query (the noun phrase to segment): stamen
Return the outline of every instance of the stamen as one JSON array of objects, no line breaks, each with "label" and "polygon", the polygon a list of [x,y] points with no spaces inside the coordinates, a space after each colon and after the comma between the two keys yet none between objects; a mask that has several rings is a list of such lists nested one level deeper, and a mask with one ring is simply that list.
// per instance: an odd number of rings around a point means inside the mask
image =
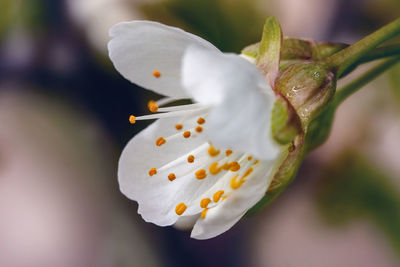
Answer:
[{"label": "stamen", "polygon": [[210,198],[205,198],[201,200],[200,205],[201,208],[207,208],[208,204],[211,202]]},{"label": "stamen", "polygon": [[210,209],[206,208],[202,211],[201,216],[202,217],[200,218],[205,219],[207,211]]},{"label": "stamen", "polygon": [[161,112],[166,112],[179,111],[186,110],[184,111],[192,110],[204,107],[205,106],[204,104],[200,104],[196,103],[197,104],[192,104],[182,105],[174,106],[159,108],[158,111]]},{"label": "stamen", "polygon": [[216,192],[213,196],[213,200],[214,202],[218,202],[224,193],[224,191],[222,190],[220,190]]},{"label": "stamen", "polygon": [[248,161],[250,161],[254,158],[251,156],[250,156],[248,157]]},{"label": "stamen", "polygon": [[187,209],[187,205],[186,207],[185,203],[181,203],[177,205],[175,209],[176,214],[178,215],[182,215],[185,211]]},{"label": "stamen", "polygon": [[244,182],[245,180],[243,178],[238,180],[237,181],[238,175],[236,175],[231,179],[230,184],[231,188],[235,190],[241,187],[241,186]]},{"label": "stamen", "polygon": [[233,151],[229,149],[225,151],[226,156],[229,157],[232,153]]},{"label": "stamen", "polygon": [[201,169],[195,172],[195,174],[196,178],[200,180],[206,178],[207,175],[205,170],[203,169]]},{"label": "stamen", "polygon": [[154,70],[152,74],[155,78],[160,78],[161,76],[161,72],[158,70]]},{"label": "stamen", "polygon": [[156,141],[156,145],[159,146],[161,146],[166,143],[166,141],[163,137],[159,137]]},{"label": "stamen", "polygon": [[156,103],[155,101],[151,100],[150,102],[149,100],[147,107],[148,105],[148,109],[152,112],[157,112],[159,108],[159,107]]},{"label": "stamen", "polygon": [[229,165],[231,164],[227,162],[225,163],[224,164],[222,167],[224,170],[229,170],[231,165]]},{"label": "stamen", "polygon": [[255,160],[253,164],[254,165],[256,165],[259,161],[260,160]]},{"label": "stamen", "polygon": [[220,150],[215,149],[215,147],[211,145],[210,146],[208,150],[208,154],[212,157],[213,157],[217,156],[220,152]]},{"label": "stamen", "polygon": [[201,125],[205,123],[205,119],[201,117],[199,117],[197,121],[197,123]]},{"label": "stamen", "polygon": [[200,126],[198,126],[195,128],[196,132],[201,133],[203,130],[204,129]]},{"label": "stamen", "polygon": [[218,162],[213,162],[209,167],[209,172],[214,175],[217,175],[221,170],[220,166],[219,168],[218,166]]},{"label": "stamen", "polygon": [[150,176],[152,176],[156,174],[157,174],[157,169],[155,168],[151,168],[148,173],[149,173]]},{"label": "stamen", "polygon": [[135,124],[136,120],[136,117],[132,115],[130,115],[129,120],[129,121],[131,124]]},{"label": "stamen", "polygon": [[252,173],[253,169],[254,168],[248,168],[250,169],[246,170],[245,174],[243,175],[241,179],[244,179],[245,178]]},{"label": "stamen", "polygon": [[186,131],[183,133],[183,137],[185,138],[189,138],[191,136],[191,132],[190,131]]},{"label": "stamen", "polygon": [[230,171],[235,172],[239,170],[240,168],[240,164],[238,162],[234,161],[235,162],[231,162]]},{"label": "stamen", "polygon": [[[139,116],[135,118],[136,122],[138,120],[150,120],[154,119],[167,118],[185,116],[192,115],[197,113],[201,113],[208,112],[206,111],[211,107],[202,105],[201,107],[194,109],[186,110],[170,111],[172,112],[159,113],[148,115]],[[161,108],[159,108],[158,111],[161,111]]]},{"label": "stamen", "polygon": [[170,181],[174,181],[176,178],[175,174],[174,173],[170,173],[168,176],[168,178]]},{"label": "stamen", "polygon": [[154,102],[159,106],[159,107],[173,102],[177,100],[178,99],[175,99],[171,97],[166,97],[162,98]]},{"label": "stamen", "polygon": [[183,125],[181,124],[176,124],[175,127],[177,130],[181,130],[183,127]]},{"label": "stamen", "polygon": [[189,163],[193,163],[195,158],[193,155],[189,155],[187,159],[187,160]]}]

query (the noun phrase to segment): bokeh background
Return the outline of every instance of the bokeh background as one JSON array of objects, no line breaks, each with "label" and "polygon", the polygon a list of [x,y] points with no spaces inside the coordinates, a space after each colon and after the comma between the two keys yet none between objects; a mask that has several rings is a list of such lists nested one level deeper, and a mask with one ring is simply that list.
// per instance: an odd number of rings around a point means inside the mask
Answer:
[{"label": "bokeh background", "polygon": [[271,14],[281,21],[284,34],[288,36],[351,43],[400,15],[400,0],[119,0],[0,0],[0,267],[38,267],[219,266],[315,267],[320,266],[400,266],[400,66],[394,68],[346,101],[337,113],[331,137],[326,144],[307,157],[294,183],[270,206],[260,213],[240,222],[230,231],[212,240],[200,241],[189,239],[189,233],[169,227],[162,228],[144,222],[136,212],[138,204],[128,200],[119,192],[116,173],[119,154],[129,139],[146,126],[144,122],[133,126],[128,123],[129,114],[145,114],[147,101],[159,97],[124,80],[113,67],[107,55],[108,29],[115,23],[126,20],[149,19],[180,27],[205,38],[224,51],[238,52],[246,45],[259,41],[264,19]]}]

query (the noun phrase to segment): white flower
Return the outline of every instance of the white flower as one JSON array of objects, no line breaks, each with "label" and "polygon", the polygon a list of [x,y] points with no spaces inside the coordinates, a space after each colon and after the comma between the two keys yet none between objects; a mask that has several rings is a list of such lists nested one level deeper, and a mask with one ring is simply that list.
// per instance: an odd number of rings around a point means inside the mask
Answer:
[{"label": "white flower", "polygon": [[[131,116],[131,122],[147,119],[159,119],[133,138],[124,149],[119,162],[118,176],[121,190],[125,195],[139,203],[138,211],[146,221],[162,226],[173,225],[179,220],[196,218],[191,237],[199,239],[206,239],[219,235],[230,228],[254,205],[263,197],[272,180],[273,168],[280,153],[280,147],[272,140],[270,123],[271,111],[275,98],[273,91],[255,65],[238,55],[222,53],[210,43],[198,37],[176,28],[149,21],[134,21],[117,24],[109,31],[112,38],[108,45],[110,57],[116,68],[123,76],[132,82],[167,97],[155,102],[150,102],[149,107],[155,114],[138,117]],[[191,99],[195,104],[161,107],[179,99]]]}]

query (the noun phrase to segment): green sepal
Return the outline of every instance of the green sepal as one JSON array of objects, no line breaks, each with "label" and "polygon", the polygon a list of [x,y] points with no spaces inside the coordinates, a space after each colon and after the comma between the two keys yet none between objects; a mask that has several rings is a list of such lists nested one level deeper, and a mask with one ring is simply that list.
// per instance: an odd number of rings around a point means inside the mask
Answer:
[{"label": "green sepal", "polygon": [[266,78],[270,85],[273,86],[274,82],[279,70],[280,58],[280,54],[282,42],[282,35],[281,28],[278,21],[275,17],[269,17],[266,21],[264,27],[261,41],[259,47],[259,53],[256,59],[256,64],[258,68]]},{"label": "green sepal", "polygon": [[272,134],[275,140],[279,143],[283,145],[293,141],[296,136],[301,132],[301,125],[298,117],[296,113],[288,102],[282,97],[278,97],[274,104],[271,117],[271,126]]}]

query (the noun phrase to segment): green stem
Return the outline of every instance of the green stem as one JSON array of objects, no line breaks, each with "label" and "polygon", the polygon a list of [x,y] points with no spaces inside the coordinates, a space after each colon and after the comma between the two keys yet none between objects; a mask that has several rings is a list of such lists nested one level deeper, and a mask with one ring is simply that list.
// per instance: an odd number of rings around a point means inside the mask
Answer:
[{"label": "green stem", "polygon": [[368,83],[374,79],[391,67],[400,61],[400,57],[395,57],[387,60],[372,68],[356,79],[343,87],[339,90],[338,90],[332,103],[332,107],[335,109],[349,96]]},{"label": "green stem", "polygon": [[400,44],[393,44],[395,45],[391,45],[377,48],[372,51],[363,57],[358,61],[344,70],[341,74],[339,78],[343,78],[357,67],[362,64],[370,62],[376,60],[394,56],[400,55]]},{"label": "green stem", "polygon": [[400,44],[392,44],[394,45],[382,46],[384,47],[379,47],[369,53],[360,59],[360,64],[370,62],[375,60],[393,56],[400,55]]},{"label": "green stem", "polygon": [[352,45],[329,57],[325,60],[326,66],[330,69],[336,70],[338,77],[341,76],[342,72],[352,65],[358,61],[365,55],[381,44],[390,39],[394,37],[400,33],[400,17],[389,24],[383,27],[359,41]]}]

